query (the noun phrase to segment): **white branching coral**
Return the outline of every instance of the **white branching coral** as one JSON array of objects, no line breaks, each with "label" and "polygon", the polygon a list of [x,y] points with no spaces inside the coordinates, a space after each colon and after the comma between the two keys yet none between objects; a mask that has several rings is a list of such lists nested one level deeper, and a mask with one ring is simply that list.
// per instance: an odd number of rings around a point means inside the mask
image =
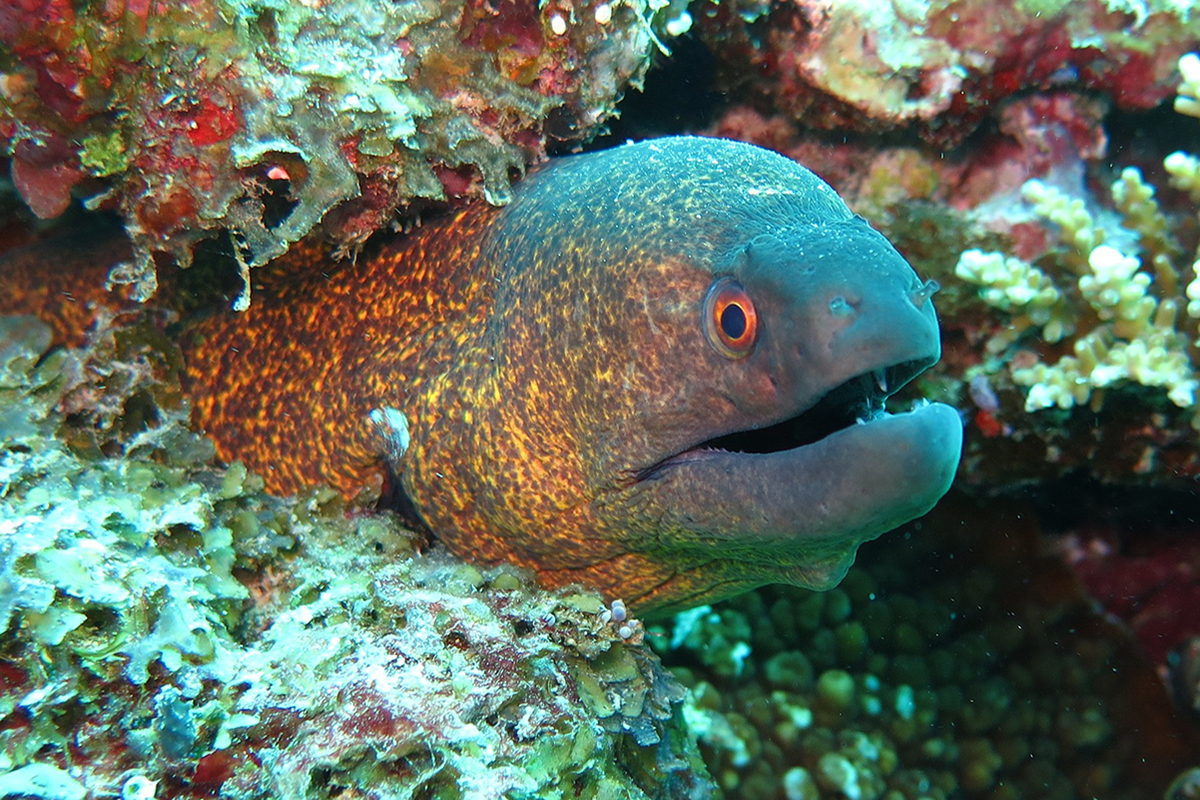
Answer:
[{"label": "white branching coral", "polygon": [[1018,335],[1031,327],[1040,327],[1044,338],[1051,342],[1060,340],[1067,331],[1067,321],[1061,312],[1064,307],[1063,296],[1059,290],[1042,270],[1018,258],[1002,254],[974,249],[962,253],[956,269],[957,276],[983,287],[979,294],[988,305],[1015,314],[1014,323],[1008,330],[1008,334],[989,345],[992,350],[1004,349]]},{"label": "white branching coral", "polygon": [[1185,115],[1200,118],[1200,54],[1190,53],[1183,56],[1180,60],[1178,66],[1182,79],[1174,105],[1175,111]]},{"label": "white branching coral", "polygon": [[1097,226],[1083,199],[1071,197],[1058,189],[1039,180],[1030,180],[1022,188],[1022,197],[1031,204],[1036,214],[1057,226],[1063,243],[1066,247],[1068,259],[1074,258],[1073,265],[1078,267],[1081,262],[1086,262],[1087,256],[1093,248],[1103,243],[1105,236],[1103,229]]},{"label": "white branching coral", "polygon": [[1156,300],[1146,293],[1152,281],[1151,275],[1141,271],[1141,261],[1136,257],[1128,255],[1109,245],[1098,245],[1088,255],[1088,264],[1092,272],[1079,277],[1078,284],[1080,292],[1102,320],[1115,322],[1114,329],[1118,335],[1136,336],[1145,326],[1145,322],[1157,308]]},{"label": "white branching coral", "polygon": [[[1177,112],[1200,119],[1200,54],[1190,53],[1181,58],[1179,64],[1182,81],[1174,106]],[[1200,207],[1200,160],[1197,156],[1178,151],[1164,159],[1164,167],[1170,176],[1170,182],[1173,187],[1188,193],[1191,200]],[[1192,265],[1193,279],[1186,288],[1188,317],[1200,318],[1200,251],[1198,251]]]},{"label": "white branching coral", "polygon": [[[1196,323],[1180,326],[1180,309],[1192,320],[1200,319],[1200,251],[1185,259],[1185,250],[1155,198],[1155,191],[1136,168],[1126,168],[1111,188],[1112,200],[1126,236],[1113,236],[1121,242],[1106,243],[1106,233],[1082,200],[1036,179],[1025,183],[1021,193],[1037,216],[1056,227],[1061,246],[1052,253],[1064,272],[1075,280],[1075,292],[1062,290],[1045,270],[1007,254],[968,250],[961,255],[955,274],[980,287],[980,297],[987,305],[1014,314],[1012,324],[992,338],[987,347],[993,354],[1005,351],[1025,332],[1038,329],[1043,340],[1052,344],[1080,330],[1070,353],[1052,364],[1014,359],[1013,382],[1028,387],[1026,411],[1098,403],[1105,388],[1124,381],[1165,389],[1170,400],[1179,407],[1198,410],[1192,424],[1200,427],[1197,393],[1200,377],[1188,349],[1196,345]],[[1200,158],[1178,151],[1163,161],[1172,183],[1200,205]],[[1188,54],[1178,64],[1183,80],[1174,107],[1181,113],[1200,118],[1200,55]],[[1182,290],[1184,276],[1192,279]],[[1137,242],[1125,246],[1126,237]]]}]

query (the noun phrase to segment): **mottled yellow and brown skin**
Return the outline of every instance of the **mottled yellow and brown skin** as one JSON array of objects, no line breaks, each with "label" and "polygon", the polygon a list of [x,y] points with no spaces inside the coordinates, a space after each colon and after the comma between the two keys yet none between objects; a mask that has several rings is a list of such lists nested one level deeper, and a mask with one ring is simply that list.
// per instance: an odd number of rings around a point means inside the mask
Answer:
[{"label": "mottled yellow and brown skin", "polygon": [[[387,469],[423,523],[452,551],[483,563],[511,562],[533,569],[546,586],[585,583],[646,613],[710,601],[774,580],[821,588],[840,581],[860,543],[926,511],[946,491],[957,463],[962,431],[954,411],[941,405],[856,426],[803,446],[762,453],[732,453],[700,446],[713,437],[773,425],[795,416],[854,377],[902,364],[904,381],[938,358],[937,318],[912,269],[820,180],[788,159],[744,144],[680,137],[554,161],[524,179],[506,208],[473,206],[394,240],[349,265],[256,299],[248,311],[207,320],[191,333],[186,346],[194,420],[215,442],[222,459],[243,461],[282,493],[323,481],[352,496]],[[760,328],[752,353],[738,359],[719,352],[704,335],[703,306],[709,287],[722,275],[738,280],[757,306]],[[404,414],[412,443],[401,456],[370,413],[390,409]]]}]

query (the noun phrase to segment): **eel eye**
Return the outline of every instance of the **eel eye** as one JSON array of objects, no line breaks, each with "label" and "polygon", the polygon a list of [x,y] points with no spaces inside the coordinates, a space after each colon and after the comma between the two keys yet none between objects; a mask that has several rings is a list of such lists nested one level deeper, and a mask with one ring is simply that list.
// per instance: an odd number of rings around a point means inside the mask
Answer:
[{"label": "eel eye", "polygon": [[758,320],[754,304],[743,287],[731,278],[723,277],[716,280],[707,293],[704,305],[704,330],[710,345],[722,355],[732,359],[743,358],[751,352],[756,341]]}]

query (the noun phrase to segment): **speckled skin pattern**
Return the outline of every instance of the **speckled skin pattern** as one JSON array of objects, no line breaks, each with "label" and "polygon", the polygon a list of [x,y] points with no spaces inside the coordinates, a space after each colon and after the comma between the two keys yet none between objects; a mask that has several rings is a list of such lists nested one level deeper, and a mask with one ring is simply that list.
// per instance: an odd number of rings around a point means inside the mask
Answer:
[{"label": "speckled skin pattern", "polygon": [[[194,330],[186,348],[194,422],[212,437],[223,460],[242,460],[282,494],[323,481],[352,496],[387,470],[424,524],[452,551],[481,563],[509,561],[533,569],[547,586],[585,583],[648,614],[709,602],[771,581],[827,588],[842,578],[860,544],[928,510],[947,490],[959,457],[962,429],[955,411],[939,404],[849,427],[808,445],[771,453],[739,453],[697,446],[715,436],[764,427],[793,417],[851,378],[903,362],[933,364],[940,352],[936,316],[917,276],[880,234],[849,212],[833,190],[799,165],[770,151],[723,140],[674,137],[558,160],[526,177],[506,207],[473,206],[402,236],[348,265],[255,300],[248,311],[210,319]],[[758,336],[750,355],[733,359],[708,344],[702,319],[706,293],[720,275],[739,280],[758,310]],[[412,445],[398,459],[367,416],[374,409],[397,409],[408,421]]]}]

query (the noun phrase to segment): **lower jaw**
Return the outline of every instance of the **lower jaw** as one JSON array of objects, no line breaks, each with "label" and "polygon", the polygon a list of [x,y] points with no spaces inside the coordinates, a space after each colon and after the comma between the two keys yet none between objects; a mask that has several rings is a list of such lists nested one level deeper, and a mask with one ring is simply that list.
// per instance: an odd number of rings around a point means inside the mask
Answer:
[{"label": "lower jaw", "polygon": [[663,463],[652,477],[666,519],[676,519],[683,539],[691,528],[702,542],[728,541],[732,550],[744,550],[758,542],[762,547],[787,549],[796,541],[828,538],[866,540],[927,511],[950,487],[961,451],[962,427],[957,411],[943,404],[930,404],[905,413],[880,415],[865,423],[844,428],[810,445],[768,453],[741,453],[710,449],[690,450]]}]

